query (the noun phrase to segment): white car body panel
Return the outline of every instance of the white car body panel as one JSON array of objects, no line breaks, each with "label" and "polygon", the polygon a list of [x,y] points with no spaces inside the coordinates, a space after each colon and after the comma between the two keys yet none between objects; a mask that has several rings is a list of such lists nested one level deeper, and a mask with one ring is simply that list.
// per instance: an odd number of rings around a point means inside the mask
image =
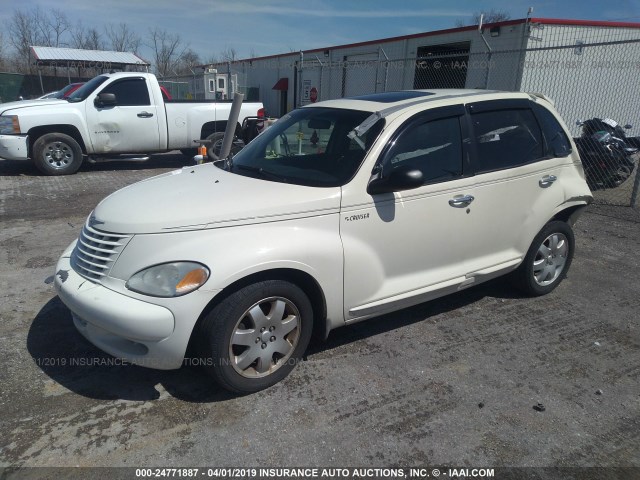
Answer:
[{"label": "white car body panel", "polygon": [[[574,145],[570,156],[541,160],[508,169],[460,177],[407,190],[375,195],[367,193],[373,167],[399,127],[415,114],[434,107],[496,99],[532,99],[527,94],[448,90],[426,99],[390,105],[354,99],[335,100],[309,106],[352,109],[374,112],[387,111],[385,126],[352,179],[340,187],[310,187],[243,176],[209,165],[181,169],[128,186],[101,201],[87,222],[93,229],[132,236],[104,277],[98,281],[86,279],[74,270],[71,261],[73,243],[59,261],[55,284],[62,299],[82,321],[75,324],[87,338],[110,353],[154,368],[179,368],[196,322],[220,293],[233,289],[237,281],[294,271],[318,285],[325,306],[322,318],[316,318],[326,333],[337,327],[464,289],[517,268],[536,234],[553,216],[570,207],[584,207],[591,199]],[[211,276],[199,289],[179,298],[158,298],[128,290],[127,279],[150,266],[177,261],[197,262],[208,267]],[[156,309],[166,309],[176,321],[171,334],[158,318],[158,338],[141,335],[140,330],[123,331],[122,324],[109,320],[110,308],[92,313],[79,297],[88,298],[93,290],[102,298],[125,299],[122,304],[146,318]],[[475,197],[466,209],[454,207],[448,202],[458,194]],[[82,282],[90,284],[82,295],[73,289]],[[542,178],[556,176],[556,182],[542,186]],[[120,337],[145,347],[119,342]],[[147,354],[137,354],[135,348],[147,349]],[[535,101],[549,105],[542,97],[534,97]]]}]

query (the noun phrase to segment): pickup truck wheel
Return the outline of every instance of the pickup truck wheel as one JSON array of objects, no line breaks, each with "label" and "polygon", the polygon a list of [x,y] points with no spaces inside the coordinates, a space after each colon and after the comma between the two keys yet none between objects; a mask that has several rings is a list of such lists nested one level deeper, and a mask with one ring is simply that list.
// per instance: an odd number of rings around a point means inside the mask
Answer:
[{"label": "pickup truck wheel", "polygon": [[234,392],[247,393],[259,391],[275,384],[287,376],[301,358],[309,342],[312,333],[313,311],[309,299],[299,287],[286,281],[270,280],[249,285],[228,296],[208,314],[200,325],[197,339],[199,355],[208,372],[221,387]]},{"label": "pickup truck wheel", "polygon": [[207,140],[210,140],[211,142],[207,149],[207,155],[212,161],[216,161],[220,159],[219,154],[221,150],[224,137],[224,132],[218,132],[212,134],[207,137]]},{"label": "pickup truck wheel", "polygon": [[38,138],[33,145],[33,160],[37,168],[43,173],[47,175],[67,175],[76,173],[82,164],[83,158],[82,150],[78,143],[70,136],[60,133],[49,133]]},{"label": "pickup truck wheel", "polygon": [[[211,140],[211,143],[207,150],[208,157],[213,161],[220,160],[219,156],[221,151],[224,137],[224,133],[218,132],[207,137],[207,140]],[[244,147],[244,142],[234,137],[234,140],[231,147],[231,153],[236,154]]]},{"label": "pickup truck wheel", "polygon": [[566,222],[558,221],[551,221],[536,235],[522,264],[514,273],[516,285],[525,293],[531,296],[539,296],[547,294],[557,287],[566,275],[572,261],[575,243],[573,231]]}]

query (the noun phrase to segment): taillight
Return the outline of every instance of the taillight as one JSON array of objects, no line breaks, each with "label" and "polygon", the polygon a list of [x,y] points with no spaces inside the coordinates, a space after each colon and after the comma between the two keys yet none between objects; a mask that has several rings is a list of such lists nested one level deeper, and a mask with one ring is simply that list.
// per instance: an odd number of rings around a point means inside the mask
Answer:
[{"label": "taillight", "polygon": [[264,118],[265,114],[265,110],[264,108],[260,108],[257,113],[257,117],[262,118]]}]

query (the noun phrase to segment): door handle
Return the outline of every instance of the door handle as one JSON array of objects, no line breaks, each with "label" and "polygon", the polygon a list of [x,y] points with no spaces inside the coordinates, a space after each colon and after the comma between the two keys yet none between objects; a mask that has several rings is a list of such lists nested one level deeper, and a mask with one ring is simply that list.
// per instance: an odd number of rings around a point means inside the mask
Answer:
[{"label": "door handle", "polygon": [[144,111],[137,114],[137,116],[141,118],[148,118],[153,117],[153,113],[148,112]]},{"label": "door handle", "polygon": [[557,179],[558,178],[554,175],[544,175],[539,181],[539,186],[542,188],[547,188],[553,184]]},{"label": "door handle", "polygon": [[472,195],[457,195],[450,199],[449,201],[449,205],[456,208],[463,208],[467,206],[472,202],[473,202],[474,198]]}]

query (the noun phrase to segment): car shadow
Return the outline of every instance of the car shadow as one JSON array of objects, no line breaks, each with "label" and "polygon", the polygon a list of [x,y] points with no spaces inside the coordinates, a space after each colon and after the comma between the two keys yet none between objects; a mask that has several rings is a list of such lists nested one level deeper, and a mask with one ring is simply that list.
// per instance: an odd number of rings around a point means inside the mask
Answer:
[{"label": "car shadow", "polygon": [[[194,161],[178,152],[172,153],[151,155],[149,159],[144,161],[124,160],[114,160],[102,162],[92,163],[85,160],[80,168],[79,173],[86,172],[115,171],[130,171],[175,168],[180,168],[194,165]],[[35,177],[44,176],[34,165],[32,161],[20,161],[8,160],[0,158],[0,176],[16,176]]]},{"label": "car shadow", "polygon": [[[27,338],[27,348],[35,364],[50,378],[65,388],[84,397],[103,400],[155,400],[161,397],[163,389],[174,397],[187,402],[204,403],[223,401],[239,396],[227,392],[213,383],[203,370],[193,365],[184,366],[178,370],[162,371],[126,364],[96,348],[77,332],[72,322],[70,312],[57,296],[47,302],[33,320]],[[342,328],[332,333],[326,341],[313,340],[305,355],[305,360],[317,353],[421,321],[436,315],[455,310],[478,301],[487,296],[497,298],[520,298],[519,294],[505,282],[499,279],[468,290]]]},{"label": "car shadow", "polygon": [[373,318],[331,331],[327,340],[314,339],[308,348],[305,357],[330,349],[336,348],[347,344],[419,322],[438,315],[456,310],[477,302],[486,297],[501,299],[516,299],[523,298],[523,294],[514,288],[505,277],[501,277],[462,291]]}]

